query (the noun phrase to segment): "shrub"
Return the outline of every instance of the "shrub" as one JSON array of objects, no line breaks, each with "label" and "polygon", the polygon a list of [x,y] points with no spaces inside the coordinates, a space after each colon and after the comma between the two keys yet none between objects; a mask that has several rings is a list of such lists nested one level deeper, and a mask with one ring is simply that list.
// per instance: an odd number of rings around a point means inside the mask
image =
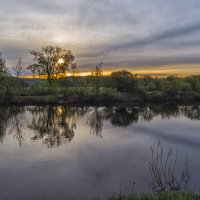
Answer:
[{"label": "shrub", "polygon": [[117,88],[118,91],[123,92],[132,92],[137,85],[137,82],[135,78],[134,78],[132,73],[125,70],[121,70],[123,71],[113,72],[111,75],[112,78],[114,83],[114,87]]}]

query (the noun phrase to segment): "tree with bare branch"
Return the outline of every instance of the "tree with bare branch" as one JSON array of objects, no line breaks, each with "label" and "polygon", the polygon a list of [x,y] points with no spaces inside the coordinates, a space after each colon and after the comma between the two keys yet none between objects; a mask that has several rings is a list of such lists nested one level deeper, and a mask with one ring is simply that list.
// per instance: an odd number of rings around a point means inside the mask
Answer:
[{"label": "tree with bare branch", "polygon": [[103,63],[101,61],[101,63],[96,65],[95,67],[91,69],[91,76],[92,76],[94,81],[95,91],[96,96],[98,96],[100,88],[101,78],[103,75],[102,67]]},{"label": "tree with bare branch", "polygon": [[184,190],[185,189],[190,180],[191,175],[190,177],[189,163],[187,159],[183,165],[183,169],[182,170],[178,170],[176,169],[177,163],[177,152],[176,150],[175,152],[173,148],[171,148],[166,151],[159,141],[158,142],[156,146],[154,144],[151,148],[151,151],[152,155],[151,160],[149,163],[149,169],[152,180],[151,184],[150,185],[153,191],[157,193],[164,192],[168,192],[175,191],[175,192]]},{"label": "tree with bare branch", "polygon": [[15,66],[12,68],[15,76],[18,77],[21,75],[22,75],[22,74],[24,71],[23,65],[22,58],[20,57],[16,65],[17,66]]}]

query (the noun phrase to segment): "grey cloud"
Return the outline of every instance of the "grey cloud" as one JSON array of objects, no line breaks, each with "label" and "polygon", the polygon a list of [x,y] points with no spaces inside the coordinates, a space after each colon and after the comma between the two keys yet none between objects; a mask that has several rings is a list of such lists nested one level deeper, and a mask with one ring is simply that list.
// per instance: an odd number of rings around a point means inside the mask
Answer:
[{"label": "grey cloud", "polygon": [[102,61],[103,62],[103,66],[110,67],[114,67],[119,68],[124,67],[128,68],[142,67],[146,66],[147,67],[157,67],[169,65],[175,65],[188,64],[188,68],[193,64],[199,64],[200,62],[200,58],[197,54],[197,56],[174,56],[158,57],[148,58],[142,57],[134,59],[128,60],[120,60],[106,61],[99,59],[98,59],[94,62],[89,63],[81,65],[79,66],[82,67],[94,67],[97,63]]},{"label": "grey cloud", "polygon": [[36,0],[32,1],[28,0],[22,0],[18,1],[14,0],[7,0],[9,1],[4,1],[6,2],[2,4],[3,8],[4,8],[3,11],[16,11],[14,12],[20,14],[19,11],[27,12],[31,11],[31,12],[35,11],[39,11],[48,12],[56,11],[58,7],[58,4],[55,3],[55,1]]},{"label": "grey cloud", "polygon": [[[153,65],[182,63],[200,63],[196,55],[200,52],[198,34],[200,30],[199,14],[200,2],[197,0],[168,0],[164,1],[148,0],[63,0],[54,1],[52,0],[6,0],[1,3],[0,24],[0,42],[1,44],[0,51],[4,51],[9,64],[14,62],[12,61],[22,55],[26,56],[27,62],[32,62],[27,55],[30,49],[38,49],[47,44],[55,44],[58,40],[58,44],[71,49],[75,51],[81,66],[83,66],[88,62],[88,66],[101,60],[108,64],[117,65]],[[186,49],[191,53],[183,59],[181,55]],[[166,56],[165,51],[176,50],[173,54]],[[59,43],[61,37],[65,41]]]},{"label": "grey cloud", "polygon": [[[118,51],[122,49],[140,48],[144,47],[148,45],[156,44],[160,42],[161,43],[162,41],[179,37],[182,37],[197,31],[200,31],[200,23],[196,23],[198,24],[194,24],[166,31],[147,38],[142,39],[138,40],[132,40],[126,43],[122,43],[105,45],[105,44],[98,48],[103,48],[102,49],[100,52],[88,53],[81,54],[80,57],[94,57],[101,56],[110,52]],[[171,42],[171,46],[183,46],[185,42],[185,46],[186,45],[188,44],[194,46],[198,45],[198,42],[193,41],[189,42],[185,41],[182,43],[177,43],[174,45]],[[103,49],[105,46],[107,48]],[[120,37],[119,40],[120,42]]]},{"label": "grey cloud", "polygon": [[134,5],[134,3],[130,1],[126,1],[126,0],[122,3],[118,0],[113,1],[111,0],[104,0],[98,1],[86,0],[84,1],[80,1],[80,4],[78,5],[77,14],[79,17],[79,24],[81,24],[85,26],[99,26],[103,24],[109,24],[109,26],[114,26],[112,25],[120,24],[120,26],[127,25],[134,25],[138,22],[139,18],[139,16],[134,15],[134,13],[128,8],[132,8]]}]

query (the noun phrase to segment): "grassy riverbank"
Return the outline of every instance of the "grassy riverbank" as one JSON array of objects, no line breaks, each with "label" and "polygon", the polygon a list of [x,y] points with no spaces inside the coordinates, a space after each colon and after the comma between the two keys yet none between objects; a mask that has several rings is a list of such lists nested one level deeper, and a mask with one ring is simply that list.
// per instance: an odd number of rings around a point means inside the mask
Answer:
[{"label": "grassy riverbank", "polygon": [[124,196],[113,197],[109,199],[111,200],[200,200],[200,194],[190,193],[186,193],[170,192],[166,192],[168,193],[154,194],[145,194],[137,196],[131,196],[133,195],[128,196]]},{"label": "grassy riverbank", "polygon": [[194,76],[182,78],[172,76],[161,78],[155,78],[149,75],[140,77],[134,76],[129,72],[125,71],[120,71],[110,76],[105,76],[69,77],[55,80],[51,85],[46,79],[23,79],[12,77],[4,77],[0,84],[0,103],[33,104],[42,103],[40,104],[51,103],[63,103],[67,104],[74,103],[72,104],[97,103],[124,102],[126,103],[137,102],[179,102],[200,102],[200,76]]},{"label": "grassy riverbank", "polygon": [[91,103],[89,104],[98,103],[104,104],[117,103],[149,103],[154,102],[152,103],[163,102],[185,103],[197,102],[197,104],[200,100],[200,94],[196,92],[179,92],[173,96],[167,96],[158,91],[151,92],[147,92],[142,96],[136,93],[128,93],[115,91],[105,92],[102,88],[102,92],[97,95],[95,93],[89,92],[87,88],[82,88],[81,91],[68,92],[61,92],[49,93],[31,94],[27,93],[17,94],[2,94],[0,97],[0,104],[43,104],[82,104]]},{"label": "grassy riverbank", "polygon": [[[124,196],[118,195],[120,196],[114,196],[110,198],[107,199],[110,200],[200,200],[200,194],[196,193],[191,193],[191,192],[186,193],[174,192],[164,192],[166,193],[154,194],[150,194],[132,195]],[[44,199],[38,198],[35,200],[46,200]],[[101,200],[101,198],[95,198],[95,200]]]}]

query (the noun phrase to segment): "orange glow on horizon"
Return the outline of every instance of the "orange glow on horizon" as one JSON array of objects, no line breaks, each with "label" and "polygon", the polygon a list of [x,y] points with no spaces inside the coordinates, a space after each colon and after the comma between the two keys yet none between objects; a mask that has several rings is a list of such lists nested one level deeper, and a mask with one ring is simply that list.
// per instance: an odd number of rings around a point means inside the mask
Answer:
[{"label": "orange glow on horizon", "polygon": [[[147,75],[147,74],[155,76],[161,76],[173,75],[185,77],[184,76],[196,75],[200,75],[200,66],[198,65],[180,65],[178,66],[169,66],[151,67],[144,67],[126,68],[103,68],[103,76],[107,76],[111,75],[112,72],[120,71],[121,70],[125,70],[129,71],[134,74],[141,75]],[[69,73],[71,72],[66,73],[66,77],[75,76],[79,76],[83,77],[91,75],[91,71],[90,71],[86,69],[78,69],[79,71],[75,73]],[[22,76],[22,78],[42,78],[37,75],[24,75],[26,76]]]}]

